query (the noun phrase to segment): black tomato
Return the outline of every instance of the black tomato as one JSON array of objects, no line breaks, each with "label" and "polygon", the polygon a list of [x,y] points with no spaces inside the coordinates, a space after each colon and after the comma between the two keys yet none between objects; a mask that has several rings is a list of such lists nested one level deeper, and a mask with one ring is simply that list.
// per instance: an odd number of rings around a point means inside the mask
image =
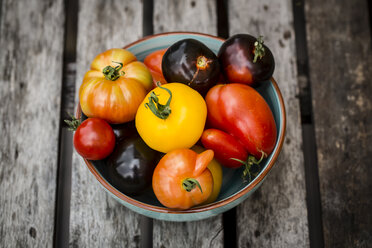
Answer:
[{"label": "black tomato", "polygon": [[220,70],[220,67],[217,56],[206,46],[202,43],[194,39],[185,39],[177,42],[168,48],[163,57],[162,62],[162,68],[163,74],[167,82],[177,82],[189,85],[192,88],[196,90],[203,95],[214,85],[218,82]]},{"label": "black tomato", "polygon": [[137,133],[135,126],[135,122],[133,121],[129,122],[128,122],[121,124],[111,124],[112,129],[113,129],[116,140],[116,143],[118,143],[124,139],[125,139],[132,136]]},{"label": "black tomato", "polygon": [[119,141],[116,146],[112,154],[107,158],[107,166],[109,181],[111,184],[123,193],[129,195],[137,195],[147,188],[151,185],[153,172],[160,158],[159,153],[153,150],[145,144],[137,133],[133,136]]},{"label": "black tomato", "polygon": [[218,56],[222,72],[229,83],[239,83],[246,84],[251,86],[263,81],[269,80],[274,72],[275,64],[272,53],[268,47],[263,44],[262,37],[256,38],[247,34],[238,34],[231,37],[223,43],[219,51]]}]

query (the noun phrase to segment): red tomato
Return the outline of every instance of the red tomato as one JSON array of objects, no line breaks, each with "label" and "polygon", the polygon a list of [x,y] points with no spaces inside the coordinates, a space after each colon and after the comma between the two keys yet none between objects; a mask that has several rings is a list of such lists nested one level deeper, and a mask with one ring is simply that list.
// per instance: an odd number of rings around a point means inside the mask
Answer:
[{"label": "red tomato", "polygon": [[115,136],[112,128],[107,122],[102,119],[96,118],[88,118],[80,124],[75,133],[73,140],[74,146],[77,152],[84,158],[90,160],[100,160],[106,158],[113,151],[115,144]]},{"label": "red tomato", "polygon": [[153,80],[153,88],[155,88],[159,85],[157,84],[160,83],[160,85],[166,84],[167,82],[164,78],[162,74],[158,72],[154,71],[150,69],[150,72],[152,76]]},{"label": "red tomato", "polygon": [[189,149],[176,149],[166,154],[160,161],[156,167],[153,176],[152,184],[154,192],[158,200],[166,207],[177,209],[187,209],[206,201],[212,193],[213,187],[213,178],[211,173],[207,167],[212,160],[214,154],[212,150],[207,150],[199,154]]},{"label": "red tomato", "polygon": [[229,134],[225,132],[215,129],[208,129],[203,132],[201,139],[202,144],[205,148],[213,150],[215,154],[215,158],[221,163],[227,167],[232,168],[238,168],[242,166],[242,163],[235,160],[231,159],[232,158],[238,159],[242,161],[246,161],[248,157],[248,154],[243,145],[239,141]]},{"label": "red tomato", "polygon": [[248,153],[254,155],[257,159],[261,158],[262,154],[266,156],[272,152],[276,143],[277,131],[274,118],[270,108],[262,96],[250,86],[241,84],[229,84],[225,85],[216,85],[207,94],[206,99],[208,114],[207,119],[210,127],[224,131],[237,139],[244,147]]},{"label": "red tomato", "polygon": [[155,71],[159,73],[162,73],[162,60],[163,56],[167,49],[160,49],[162,50],[158,50],[148,55],[144,60],[144,64],[151,70]]},{"label": "red tomato", "polygon": [[163,56],[167,49],[161,49],[163,50],[158,50],[150,54],[144,59],[144,63],[149,69],[152,75],[153,79],[154,87],[156,87],[157,82],[160,82],[161,85],[166,83],[168,82],[164,79],[162,71],[162,60]]}]

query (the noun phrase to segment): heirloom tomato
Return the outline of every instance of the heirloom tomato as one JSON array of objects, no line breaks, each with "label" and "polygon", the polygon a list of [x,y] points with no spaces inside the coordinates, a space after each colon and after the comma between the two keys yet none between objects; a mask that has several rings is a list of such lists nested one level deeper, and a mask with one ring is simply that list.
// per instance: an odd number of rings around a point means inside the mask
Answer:
[{"label": "heirloom tomato", "polygon": [[208,93],[206,97],[206,101],[208,109],[208,125],[215,129],[208,129],[204,131],[201,140],[204,146],[208,149],[214,150],[217,159],[224,165],[228,167],[235,168],[244,165],[245,169],[243,173],[244,178],[247,174],[251,180],[253,166],[258,164],[273,151],[276,141],[277,132],[274,117],[268,105],[260,94],[250,86],[241,84],[228,84],[226,85],[218,85],[212,88]]},{"label": "heirloom tomato", "polygon": [[202,133],[201,141],[204,147],[208,149],[212,149],[215,153],[215,158],[225,166],[231,168],[237,168],[243,165],[239,162],[230,158],[238,159],[244,161],[248,158],[248,154],[244,146],[235,138],[229,134],[220,130],[216,129],[207,129]]},{"label": "heirloom tomato", "polygon": [[207,167],[210,162],[213,158],[213,150],[207,150],[199,154],[189,149],[176,149],[166,154],[159,162],[154,171],[152,182],[154,192],[158,200],[166,207],[176,209],[188,209],[204,202],[208,199],[212,192],[213,186],[213,178],[211,173]]},{"label": "heirloom tomato", "polygon": [[157,87],[149,93],[139,107],[136,115],[135,124],[138,132],[147,145],[153,149],[161,152],[166,153],[172,150],[182,148],[190,148],[198,141],[203,131],[207,114],[207,110],[205,102],[203,98],[198,92],[183,84],[177,83],[169,83],[162,86]]},{"label": "heirloom tomato", "polygon": [[236,34],[223,43],[219,51],[218,56],[221,66],[221,70],[224,74],[228,82],[233,83],[239,83],[246,84],[251,86],[262,81],[270,79],[273,73],[275,66],[274,58],[269,48],[263,44],[263,40],[262,37],[256,38],[247,34]]},{"label": "heirloom tomato", "polygon": [[[217,199],[221,189],[223,176],[223,173],[221,164],[214,158],[213,158],[210,163],[209,163],[207,168],[209,169],[212,175],[213,179],[213,189],[211,194],[209,197],[203,204],[208,204],[213,202]],[[191,149],[197,153],[199,154],[206,150],[200,146],[196,145],[191,148]]]},{"label": "heirloom tomato", "polygon": [[105,120],[97,118],[88,118],[79,125],[76,129],[73,139],[73,143],[76,151],[84,158],[90,160],[100,160],[105,158],[112,153],[115,146],[115,136],[113,131],[111,127]]},{"label": "heirloom tomato", "polygon": [[163,57],[162,64],[162,71],[165,79],[169,82],[177,82],[185,84],[196,90],[204,96],[209,89],[218,82],[220,71],[220,65],[217,56],[209,48],[199,41],[194,39],[185,39],[177,42],[170,46]]},{"label": "heirloom tomato", "polygon": [[218,85],[212,88],[208,93],[206,97],[206,101],[208,110],[208,122],[210,127],[218,129],[229,134],[240,142],[244,146],[248,153],[253,155],[257,158],[261,158],[262,154],[266,156],[271,153],[275,146],[277,135],[277,131],[274,118],[270,108],[262,96],[254,89],[248,85],[238,84],[228,84],[226,85]]},{"label": "heirloom tomato", "polygon": [[162,60],[163,56],[167,49],[160,49],[162,50],[158,50],[148,55],[144,60],[144,64],[147,66],[151,73],[153,78],[154,87],[156,87],[158,82],[160,82],[161,85],[167,83],[165,79],[164,78],[162,71]]},{"label": "heirloom tomato", "polygon": [[104,119],[110,123],[123,123],[134,119],[137,109],[147,93],[152,87],[152,77],[150,72],[142,62],[137,61],[136,57],[129,51],[122,49],[110,49],[99,55],[94,59],[91,65],[91,70],[86,73],[79,91],[79,95],[80,103],[83,113],[89,117],[98,117]]},{"label": "heirloom tomato", "polygon": [[145,144],[138,134],[135,132],[131,136],[121,140],[118,142],[114,150],[107,159],[107,168],[110,183],[124,193],[130,195],[137,195],[147,188],[151,185],[153,172],[157,163],[159,160],[159,153],[153,150]]}]

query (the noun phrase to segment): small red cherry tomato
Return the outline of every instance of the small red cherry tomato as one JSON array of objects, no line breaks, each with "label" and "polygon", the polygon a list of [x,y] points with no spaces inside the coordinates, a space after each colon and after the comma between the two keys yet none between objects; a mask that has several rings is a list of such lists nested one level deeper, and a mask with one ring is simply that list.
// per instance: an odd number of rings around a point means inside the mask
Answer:
[{"label": "small red cherry tomato", "polygon": [[113,130],[109,124],[105,120],[97,118],[89,118],[84,121],[78,126],[74,135],[73,141],[76,151],[84,158],[90,160],[100,160],[106,158],[113,151],[115,144],[115,136]]}]

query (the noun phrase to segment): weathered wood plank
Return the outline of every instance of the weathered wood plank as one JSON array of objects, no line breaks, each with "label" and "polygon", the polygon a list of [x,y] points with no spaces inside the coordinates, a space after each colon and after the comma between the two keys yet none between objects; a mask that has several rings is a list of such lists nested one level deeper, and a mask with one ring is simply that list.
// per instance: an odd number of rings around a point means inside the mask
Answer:
[{"label": "weathered wood plank", "polygon": [[230,35],[238,33],[249,33],[255,36],[263,35],[266,43],[273,52],[276,62],[274,77],[278,83],[284,98],[287,112],[287,127],[285,144],[277,162],[260,189],[256,192],[241,205],[237,208],[237,223],[238,243],[239,247],[304,247],[309,246],[307,218],[303,153],[301,148],[302,142],[300,119],[299,100],[295,97],[298,91],[297,80],[294,33],[292,24],[293,20],[291,0],[279,1],[253,1],[231,0],[229,4],[229,13]]},{"label": "weathered wood plank", "polygon": [[[155,33],[174,31],[191,31],[200,32],[217,35],[216,5],[215,0],[201,1],[192,1],[188,0],[184,1],[158,0],[154,0],[154,29]],[[153,241],[154,247],[223,247],[223,236],[222,215],[202,221],[177,223],[172,222],[158,221],[154,220]]]},{"label": "weathered wood plank", "polygon": [[[73,156],[72,181],[71,209],[70,226],[70,244],[74,247],[138,247],[140,240],[139,215],[131,211],[118,203],[101,188],[98,182],[89,171],[80,156],[75,152]],[[77,56],[77,66],[76,99],[78,99],[78,90],[81,84],[85,72],[89,69],[90,63],[97,54],[113,47],[122,47],[127,44],[138,39],[142,36],[142,1],[111,1],[97,0],[95,1],[83,0],[80,3],[78,19]]]},{"label": "weathered wood plank", "polygon": [[52,247],[53,241],[56,185],[58,154],[58,138],[60,118],[60,113],[64,17],[63,1],[0,1],[1,7],[0,45],[1,49],[0,58],[0,140],[0,247]]},{"label": "weathered wood plank", "polygon": [[328,1],[312,0],[306,2],[305,9],[307,24],[310,78],[312,91],[314,120],[316,135],[319,172],[325,247],[370,247],[372,240],[372,182],[371,178],[372,172],[372,134],[371,130],[372,124],[372,87],[371,83],[372,73],[372,60],[371,37],[368,15],[367,1],[362,0],[350,1]]},{"label": "weathered wood plank", "polygon": [[175,1],[171,0],[154,0],[154,32],[157,33],[175,31],[188,31],[206,33],[216,35],[217,33],[216,4],[216,0],[208,0],[204,1],[190,0]]}]

